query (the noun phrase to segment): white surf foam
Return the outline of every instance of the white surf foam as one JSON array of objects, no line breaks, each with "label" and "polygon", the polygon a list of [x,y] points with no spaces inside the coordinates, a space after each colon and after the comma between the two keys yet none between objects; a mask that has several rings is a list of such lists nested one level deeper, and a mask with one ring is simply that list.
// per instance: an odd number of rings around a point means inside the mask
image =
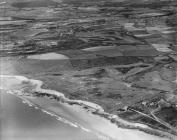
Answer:
[{"label": "white surf foam", "polygon": [[[110,137],[111,138],[118,140],[128,140],[131,138],[138,140],[169,140],[169,138],[163,137],[158,137],[153,135],[147,134],[144,132],[136,130],[119,128],[114,124],[112,124],[109,120],[102,118],[102,120],[101,121],[101,117],[94,121],[93,116],[92,116],[89,123],[94,123],[92,124],[95,130],[100,133]],[[43,82],[38,80],[28,79],[27,77],[21,76],[1,75],[0,74],[0,78],[6,78],[5,81],[6,82],[10,82],[13,78],[13,83],[12,81],[11,86],[20,85],[18,84],[23,84],[23,82],[27,82],[34,87],[35,87],[34,90],[40,93],[45,93],[53,95],[57,95],[57,96],[62,98],[67,101],[73,101],[84,104],[85,105],[90,106],[97,110],[103,111],[103,109],[99,106],[95,104],[89,102],[78,100],[70,100],[66,98],[65,98],[64,94],[61,93],[53,90],[46,89],[42,89],[41,87],[43,84]],[[115,115],[111,115],[110,113],[110,118],[113,118],[122,123],[128,126],[130,126],[136,128],[136,127],[146,129],[154,131],[152,129],[145,125],[137,123],[131,123],[124,120]],[[75,127],[78,127],[85,131],[90,132],[91,130],[76,123],[73,123],[52,113],[45,110],[41,110],[44,112],[48,114],[57,118],[57,119],[62,121],[66,123]],[[8,90],[9,87],[5,87],[3,86],[0,88],[7,90]],[[86,115],[86,112],[81,114],[85,116],[86,119],[89,114]],[[30,106],[34,105],[30,103],[25,100]],[[86,120],[89,121],[89,118]],[[2,85],[6,85],[8,84],[4,84]],[[18,92],[15,93],[18,94]]]}]

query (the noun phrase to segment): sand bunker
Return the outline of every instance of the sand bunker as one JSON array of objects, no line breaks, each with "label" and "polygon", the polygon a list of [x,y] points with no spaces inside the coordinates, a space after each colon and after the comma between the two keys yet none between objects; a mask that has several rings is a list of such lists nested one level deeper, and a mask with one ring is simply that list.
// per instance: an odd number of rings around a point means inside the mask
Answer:
[{"label": "sand bunker", "polygon": [[45,60],[59,60],[68,59],[70,58],[66,56],[61,54],[53,53],[46,53],[46,54],[32,55],[31,55],[26,58],[31,59]]},{"label": "sand bunker", "polygon": [[92,47],[84,49],[82,50],[87,51],[98,51],[112,49],[117,48],[114,46],[99,46],[97,47]]},{"label": "sand bunker", "polygon": [[172,51],[169,47],[169,45],[165,44],[152,44],[152,45],[157,51],[164,52],[172,52]]}]

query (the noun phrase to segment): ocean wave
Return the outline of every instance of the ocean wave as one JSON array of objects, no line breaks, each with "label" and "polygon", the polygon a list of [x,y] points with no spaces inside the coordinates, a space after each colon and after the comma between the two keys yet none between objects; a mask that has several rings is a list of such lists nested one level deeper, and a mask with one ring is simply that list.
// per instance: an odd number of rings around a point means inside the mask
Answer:
[{"label": "ocean wave", "polygon": [[[158,133],[161,137],[153,136],[154,140],[159,140],[163,139],[166,140],[173,139],[175,140],[176,136],[174,139],[170,134],[163,132],[163,135],[161,131],[155,130],[143,124],[135,123],[133,123],[123,120],[117,116],[115,115],[109,114],[105,112],[104,111],[102,107],[96,104],[89,102],[78,100],[71,100],[65,97],[63,93],[56,91],[48,89],[44,89],[42,88],[43,82],[39,80],[30,79],[26,77],[22,76],[4,75],[0,75],[0,79],[2,79],[2,81],[4,77],[9,83],[13,78],[13,81],[9,84],[14,85],[19,84],[23,84],[23,82],[28,82],[30,86],[31,84],[33,88],[33,91],[45,94],[55,95],[60,98],[61,98],[66,102],[73,102],[78,104],[82,106],[83,105],[88,106],[93,109],[94,109],[101,113],[100,114],[108,116],[107,119],[109,120],[113,119],[122,124],[124,124],[124,126],[129,126],[124,130],[129,131],[127,130],[131,131],[131,129],[127,129],[129,128],[133,128],[136,129],[149,131]],[[69,121],[64,118],[59,117],[59,116],[44,109],[42,111],[47,114],[51,116],[56,117],[56,119],[73,126],[73,127],[77,127],[85,131],[89,132],[92,131],[76,123],[73,123]],[[8,90],[8,87],[1,86],[0,89],[6,90],[10,93],[19,95],[18,94],[17,90]],[[26,100],[24,100],[24,102],[31,106],[35,106],[32,103]],[[114,134],[115,136],[110,135],[110,137],[112,137],[116,139],[117,134],[115,132]],[[133,133],[136,131],[132,130],[132,134],[135,136],[136,134]],[[149,140],[145,137],[144,138],[140,140]],[[148,134],[147,134],[148,137],[152,135]],[[141,135],[142,133],[146,134],[147,133],[142,132]],[[121,129],[119,128],[117,127],[117,129]],[[118,138],[117,138],[118,140],[120,139]],[[9,77],[9,82],[8,80]],[[117,131],[115,130],[114,130],[113,131]],[[21,92],[20,90],[19,92]],[[19,94],[21,95],[23,94]],[[23,96],[19,96],[21,97]],[[113,130],[109,130],[111,131]],[[99,116],[99,113],[98,114]]]}]

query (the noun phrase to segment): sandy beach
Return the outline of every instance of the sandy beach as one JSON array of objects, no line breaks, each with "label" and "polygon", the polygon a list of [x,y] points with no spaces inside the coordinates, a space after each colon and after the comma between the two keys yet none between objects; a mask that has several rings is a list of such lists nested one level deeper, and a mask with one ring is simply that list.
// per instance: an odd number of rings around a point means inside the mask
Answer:
[{"label": "sandy beach", "polygon": [[145,140],[177,140],[177,19],[177,0],[57,0],[0,0],[0,92],[2,95],[3,108],[0,114],[0,121],[3,124],[1,130],[3,135],[0,139],[9,140],[52,140]]},{"label": "sandy beach", "polygon": [[[55,91],[41,88],[42,84],[43,84],[42,81],[37,80],[29,79],[23,76],[19,76],[1,75],[0,77],[5,81],[0,89],[9,91],[9,93],[14,94],[19,97],[26,101],[28,104],[34,106],[38,106],[44,112],[50,115],[51,116],[62,116],[63,120],[61,118],[60,120],[64,121],[64,122],[89,132],[91,132],[99,136],[100,137],[101,136],[106,137],[103,139],[108,139],[110,138],[114,140],[128,140],[131,138],[138,140],[150,140],[148,139],[157,140],[168,140],[173,139],[175,140],[171,134],[171,136],[167,134],[166,137],[163,133],[164,136],[155,136],[145,133],[145,132],[134,129],[130,129],[117,127],[117,125],[112,123],[107,119],[98,115],[96,115],[92,114],[92,112],[88,110],[83,108],[83,105],[94,109],[103,112],[102,107],[101,109],[98,105],[82,101],[77,101],[71,100],[77,103],[76,105],[70,105],[66,102],[71,101],[65,97],[62,93]],[[47,98],[45,97],[31,97],[31,95],[26,96],[24,92],[23,94],[20,90],[24,85],[24,83],[27,83],[30,88],[33,88],[31,90],[41,93],[46,94],[55,95],[63,99],[65,103],[57,102],[56,100]],[[121,119],[119,119],[120,123],[122,123],[126,122],[125,127],[127,124],[135,127],[139,126],[139,128],[146,128],[145,125],[139,125],[131,123],[124,121],[121,122]],[[6,85],[6,81],[8,84]],[[32,104],[29,103],[32,102]],[[107,131],[110,130],[112,131]]]}]

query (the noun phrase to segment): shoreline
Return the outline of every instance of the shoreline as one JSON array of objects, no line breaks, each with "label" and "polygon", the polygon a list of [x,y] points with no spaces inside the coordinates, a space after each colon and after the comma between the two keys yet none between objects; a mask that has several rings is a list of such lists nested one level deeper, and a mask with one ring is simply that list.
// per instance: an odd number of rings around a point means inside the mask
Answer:
[{"label": "shoreline", "polygon": [[95,134],[98,138],[101,137],[102,137],[106,140],[115,140],[111,138],[111,139],[107,136],[102,133],[96,132],[92,130],[87,128],[76,122],[73,122],[69,120],[64,118],[65,117],[60,117],[56,112],[52,111],[50,111],[50,110],[43,107],[39,105],[33,101],[29,98],[28,97],[24,97],[16,95],[19,99],[20,98],[28,104],[32,104],[30,105],[34,107],[34,108],[36,107],[42,111],[43,112],[51,116],[51,117],[55,117],[57,120],[62,122],[71,126],[82,130],[86,132]]},{"label": "shoreline", "polygon": [[[94,131],[83,126],[76,122],[77,123],[68,120],[59,116],[58,115],[55,111],[51,111],[50,109],[46,109],[46,108],[41,106],[37,103],[31,97],[25,96],[23,97],[13,93],[13,92],[9,94],[12,94],[20,98],[26,103],[30,106],[35,108],[36,107],[42,111],[43,112],[51,116],[51,117],[55,117],[58,120],[70,125],[71,126],[79,128],[83,130],[84,131],[92,133],[98,136],[99,137],[104,138],[104,140],[117,140],[116,138],[112,138],[111,135],[107,135],[98,131]],[[162,139],[167,140],[167,137],[168,139],[169,140],[173,140],[172,136],[171,138],[169,137],[157,135],[152,135],[154,134],[147,132],[149,131],[143,131],[139,129],[135,128],[132,128],[128,126],[124,127],[121,127],[116,124],[112,122],[111,121],[109,117],[104,116],[105,114],[109,115],[111,115],[107,113],[103,114],[98,114],[100,113],[94,114],[96,113],[92,112],[94,110],[86,110],[83,106],[78,104],[74,104],[75,106],[72,105],[73,109],[75,107],[81,108],[79,109],[85,110],[90,113],[94,116],[99,117],[106,120],[107,121],[112,125],[116,127],[116,129],[122,129],[122,131],[135,131],[132,133],[137,133],[142,135],[144,134],[151,137],[151,136],[155,138],[151,140],[158,140],[162,138]],[[51,100],[51,98],[47,98],[46,96],[46,99]],[[70,106],[68,103],[64,102],[66,104]],[[117,132],[119,130],[112,130]],[[148,140],[150,139],[143,138],[143,139]],[[36,99],[39,97],[33,97]],[[53,100],[57,102],[59,101]],[[41,98],[43,98],[42,96]],[[145,132],[147,133],[144,133]]]},{"label": "shoreline", "polygon": [[[57,116],[72,122],[77,122],[85,128],[91,128],[92,132],[99,132],[117,140],[177,140],[177,31],[177,0],[142,0],[138,1],[124,0],[87,0],[27,0],[26,2],[21,0],[6,0],[6,3],[0,2],[2,15],[0,16],[1,26],[0,32],[3,36],[0,57],[1,57],[0,70],[0,93],[5,92],[7,97],[13,96],[18,99],[19,105],[13,104],[13,100],[3,99],[7,105],[4,107],[17,107],[10,112],[11,116],[16,113],[21,115],[24,120],[25,127],[30,127],[26,123],[29,116],[33,122],[40,119],[43,123],[47,122],[52,123],[53,118],[57,124]],[[43,127],[58,136],[59,131],[66,133],[65,138],[55,137],[66,140],[69,135],[72,139],[76,132],[70,130],[70,126],[66,129],[61,129],[60,125],[56,125],[57,131],[47,125]],[[28,112],[29,105],[32,110],[38,105],[41,109],[39,118],[33,111],[23,115],[23,111]],[[21,100],[28,103],[28,105],[21,104]],[[42,121],[46,114],[49,114],[48,118]],[[21,124],[23,119],[16,117]],[[101,138],[101,140],[109,140],[106,138]],[[24,106],[28,108],[20,110]],[[36,122],[33,126],[38,126]],[[16,126],[12,129],[16,130]],[[41,131],[42,127],[37,131]],[[82,134],[78,131],[78,135]]]},{"label": "shoreline", "polygon": [[[110,121],[110,123],[114,124],[118,127],[117,128],[131,129],[143,132],[150,135],[157,136],[162,138],[167,137],[165,138],[172,139],[176,137],[169,133],[168,133],[158,130],[153,129],[146,125],[139,123],[133,123],[122,119],[116,115],[111,114],[104,112],[103,108],[100,106],[96,104],[90,102],[78,100],[71,100],[67,98],[66,98],[64,94],[60,92],[48,89],[44,89],[42,88],[43,82],[39,80],[30,79],[26,77],[22,76],[18,76],[0,75],[1,78],[14,78],[21,81],[21,83],[25,82],[29,82],[32,85],[36,87],[33,89],[31,89],[39,95],[40,94],[42,94],[44,96],[46,95],[50,97],[51,96],[56,100],[57,97],[57,101],[60,101],[60,103],[66,103],[70,105],[77,105],[88,111],[89,111],[93,114],[97,115],[106,119]],[[12,90],[13,94],[17,95],[17,96],[25,98],[24,93],[18,91]],[[29,92],[27,96],[31,96],[29,94]],[[27,98],[26,100],[28,100]],[[2,87],[1,88],[2,90]]]}]

